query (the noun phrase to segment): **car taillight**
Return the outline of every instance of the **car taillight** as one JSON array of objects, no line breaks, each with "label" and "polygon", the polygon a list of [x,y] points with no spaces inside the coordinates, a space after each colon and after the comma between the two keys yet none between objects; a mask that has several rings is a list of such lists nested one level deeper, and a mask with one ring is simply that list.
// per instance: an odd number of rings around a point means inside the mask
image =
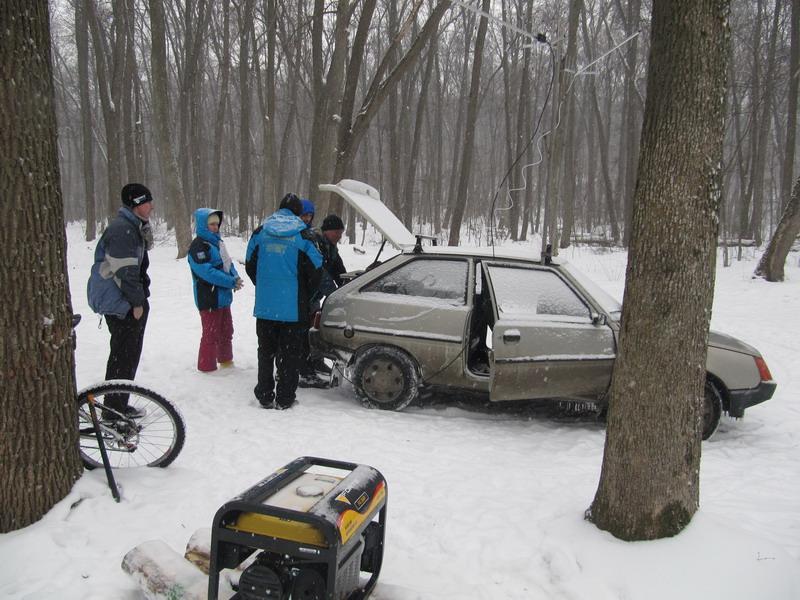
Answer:
[{"label": "car taillight", "polygon": [[318,310],[313,313],[313,314],[311,318],[311,327],[317,329],[321,328],[320,327],[321,317],[321,312],[322,311]]},{"label": "car taillight", "polygon": [[755,361],[762,381],[771,381],[772,377],[771,373],[765,361],[762,357],[755,357]]}]

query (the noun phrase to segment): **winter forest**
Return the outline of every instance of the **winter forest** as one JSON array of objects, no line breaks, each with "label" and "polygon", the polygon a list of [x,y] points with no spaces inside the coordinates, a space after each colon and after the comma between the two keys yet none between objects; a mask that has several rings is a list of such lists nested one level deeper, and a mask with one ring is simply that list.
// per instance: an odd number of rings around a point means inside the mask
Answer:
[{"label": "winter forest", "polygon": [[[236,233],[248,234],[288,190],[315,200],[320,215],[343,207],[317,191],[317,185],[350,177],[372,184],[412,231],[433,233],[455,245],[461,235],[484,244],[493,205],[498,237],[520,241],[537,232],[562,248],[585,238],[611,245],[627,245],[644,103],[651,3],[647,0],[483,1],[479,7],[493,18],[482,19],[459,2],[406,1],[243,0],[55,0],[51,12],[61,174],[67,221],[86,220],[89,241],[118,206],[118,190],[125,181],[146,181],[159,199],[158,217],[175,229],[179,247],[189,244],[191,211],[198,206],[219,206],[238,223]],[[797,165],[797,79],[789,76],[798,66],[799,0],[732,0],[730,18],[732,42],[727,90],[720,236],[727,245],[759,245],[769,239],[790,196]],[[346,218],[351,242],[357,243],[354,218]]]}]

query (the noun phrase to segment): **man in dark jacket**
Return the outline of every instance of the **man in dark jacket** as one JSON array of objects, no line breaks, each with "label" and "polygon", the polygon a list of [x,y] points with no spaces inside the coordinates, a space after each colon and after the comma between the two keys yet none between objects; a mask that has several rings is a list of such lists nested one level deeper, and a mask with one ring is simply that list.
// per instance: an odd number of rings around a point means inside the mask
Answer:
[{"label": "man in dark jacket", "polygon": [[[257,319],[258,353],[258,382],[253,392],[263,407],[281,409],[290,407],[294,403],[298,379],[298,371],[303,357],[303,338],[306,333],[310,302],[318,287],[322,257],[312,239],[312,235],[300,217],[302,206],[300,199],[294,194],[287,194],[282,201],[279,209],[254,231],[246,250],[246,271],[256,288],[254,315]],[[277,385],[272,372],[277,365]]]},{"label": "man in dark jacket", "polygon": [[[314,239],[323,257],[323,266],[322,275],[318,291],[311,309],[312,313],[319,309],[319,302],[343,284],[341,276],[346,270],[338,250],[338,244],[344,233],[344,223],[338,215],[330,214],[323,220],[320,230],[315,232]],[[304,341],[304,358],[299,383],[300,387],[326,388],[330,383],[319,374],[330,375],[330,370],[323,358],[312,354],[307,334]]]},{"label": "man in dark jacket", "polygon": [[[122,207],[103,233],[97,245],[87,289],[89,305],[97,313],[104,315],[110,334],[110,349],[105,378],[133,380],[138,367],[149,310],[148,302],[150,279],[147,274],[149,263],[148,250],[152,247],[153,239],[149,219],[153,207],[152,194],[143,184],[129,183],[121,191]],[[132,417],[140,417],[144,413],[129,405],[125,394],[106,398],[105,406]],[[107,417],[110,411],[104,411]]]},{"label": "man in dark jacket", "polygon": [[324,271],[319,292],[319,296],[326,296],[342,285],[341,275],[347,272],[338,250],[338,245],[343,235],[345,227],[341,218],[335,214],[329,214],[323,221],[317,236],[318,245],[324,261]]}]

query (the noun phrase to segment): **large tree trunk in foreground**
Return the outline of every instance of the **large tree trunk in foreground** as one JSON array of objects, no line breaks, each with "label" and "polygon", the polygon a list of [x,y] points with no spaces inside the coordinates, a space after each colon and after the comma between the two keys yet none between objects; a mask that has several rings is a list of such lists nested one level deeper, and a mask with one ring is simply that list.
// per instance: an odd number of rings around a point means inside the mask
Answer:
[{"label": "large tree trunk in foreground", "polygon": [[800,177],[794,184],[793,192],[774,234],[770,241],[766,250],[759,263],[755,272],[756,276],[762,277],[771,282],[784,281],[784,267],[786,259],[794,241],[800,233]]},{"label": "large tree trunk in foreground", "polygon": [[719,191],[728,35],[727,28],[728,4],[726,0],[656,0],[653,6],[652,35],[644,125],[635,196],[619,349],[612,382],[605,450],[599,487],[587,517],[601,528],[624,540],[656,539],[677,534],[689,523],[699,504],[699,468],[707,335],[713,297]]},{"label": "large tree trunk in foreground", "polygon": [[76,399],[70,298],[66,270],[66,245],[58,163],[47,0],[4,0],[0,13],[3,32],[0,36],[0,196],[3,200],[4,223],[0,230],[0,242],[5,258],[0,264],[0,285],[7,293],[0,311],[0,325],[2,329],[0,394],[0,533],[22,528],[40,519],[52,506],[67,494],[82,471],[78,453]]}]

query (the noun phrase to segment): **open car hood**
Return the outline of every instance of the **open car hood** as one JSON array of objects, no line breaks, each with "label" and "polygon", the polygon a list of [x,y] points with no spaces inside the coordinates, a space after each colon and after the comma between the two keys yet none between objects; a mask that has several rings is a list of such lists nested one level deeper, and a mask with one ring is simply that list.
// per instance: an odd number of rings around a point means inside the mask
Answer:
[{"label": "open car hood", "polygon": [[413,248],[416,242],[415,237],[386,205],[381,202],[378,191],[367,184],[354,180],[344,179],[336,184],[319,184],[319,190],[336,193],[340,196],[365,219],[371,224],[398,250],[408,250]]}]

